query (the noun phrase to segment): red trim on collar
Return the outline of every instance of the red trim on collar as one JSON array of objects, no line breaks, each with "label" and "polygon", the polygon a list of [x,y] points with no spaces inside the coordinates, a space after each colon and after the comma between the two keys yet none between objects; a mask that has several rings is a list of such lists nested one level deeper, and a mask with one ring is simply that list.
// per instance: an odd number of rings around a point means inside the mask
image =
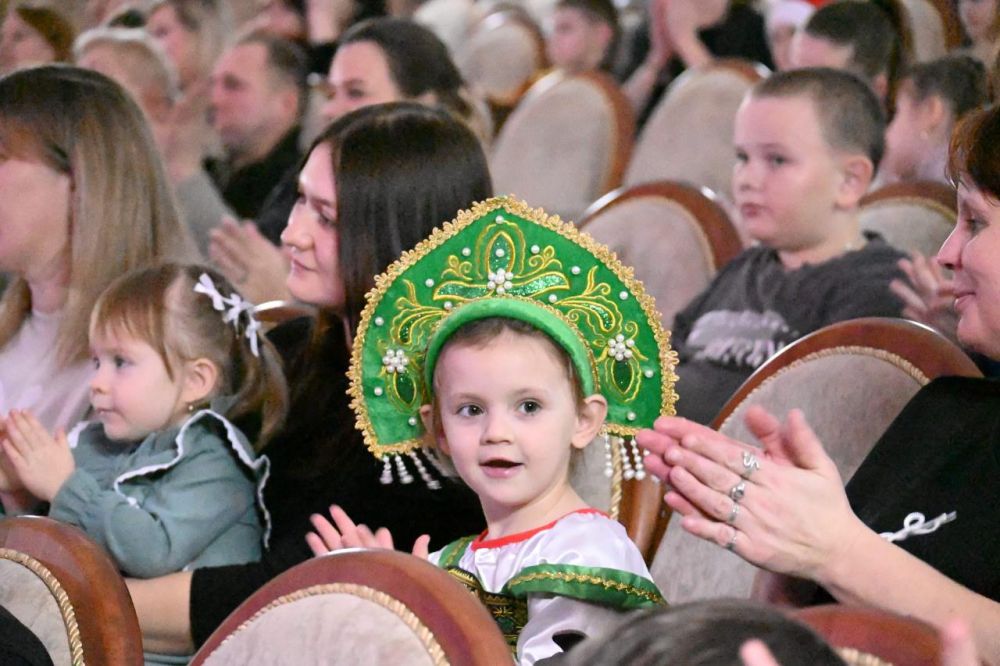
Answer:
[{"label": "red trim on collar", "polygon": [[548,530],[555,526],[558,522],[569,516],[579,514],[597,514],[609,517],[602,511],[590,507],[570,512],[545,525],[529,530],[490,540],[485,540],[488,530],[484,530],[471,544],[471,549],[473,550],[497,548],[511,544],[525,541],[543,531]]}]

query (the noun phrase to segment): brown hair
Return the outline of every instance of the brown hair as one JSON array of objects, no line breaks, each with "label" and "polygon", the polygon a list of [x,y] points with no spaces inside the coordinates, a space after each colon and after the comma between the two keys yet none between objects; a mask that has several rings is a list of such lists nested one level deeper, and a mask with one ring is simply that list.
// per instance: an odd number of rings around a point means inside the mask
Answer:
[{"label": "brown hair", "polygon": [[1000,141],[1000,106],[994,105],[988,108],[974,111],[967,114],[954,130],[951,141],[949,154],[948,175],[953,184],[957,186],[963,179],[969,179],[977,187],[1000,201],[1000,153],[995,149]]},{"label": "brown hair", "polygon": [[794,70],[775,73],[755,85],[748,94],[754,99],[773,98],[804,97],[812,102],[819,122],[822,135],[829,146],[834,149],[868,156],[876,170],[884,152],[885,119],[880,103],[871,89],[857,76],[848,72],[829,68],[803,68]]},{"label": "brown hair", "polygon": [[58,12],[50,8],[38,7],[18,6],[13,9],[20,19],[38,33],[47,44],[52,48],[56,62],[70,62],[73,41],[75,37],[75,31],[71,23]]},{"label": "brown hair", "polygon": [[447,349],[458,346],[481,348],[485,347],[505,333],[521,336],[544,342],[546,346],[563,367],[572,386],[575,403],[579,408],[583,406],[585,397],[582,385],[569,354],[545,333],[529,323],[521,320],[507,317],[489,317],[472,321],[456,330],[443,345],[438,357],[442,359]]},{"label": "brown hair", "polygon": [[210,396],[231,395],[237,397],[225,417],[234,420],[261,413],[261,431],[257,446],[263,445],[282,423],[287,410],[287,390],[277,354],[271,343],[261,333],[256,333],[259,356],[254,355],[246,335],[249,314],[243,312],[233,323],[223,322],[224,311],[215,310],[212,297],[194,290],[201,276],[208,275],[221,295],[239,294],[222,275],[205,266],[170,263],[155,267],[131,272],[114,281],[101,295],[94,307],[89,328],[91,337],[115,334],[143,341],[158,352],[171,379],[178,364],[205,357],[219,369],[219,379]]},{"label": "brown hair", "polygon": [[[9,155],[41,163],[71,178],[69,249],[69,288],[56,345],[58,361],[64,366],[88,358],[87,325],[93,305],[106,286],[122,272],[166,259],[179,259],[191,252],[192,244],[179,219],[162,162],[141,110],[125,91],[110,79],[93,71],[64,66],[45,66],[17,71],[0,79],[0,145]],[[28,284],[20,275],[11,282],[0,301],[0,348],[7,344],[19,330],[32,306]]]}]

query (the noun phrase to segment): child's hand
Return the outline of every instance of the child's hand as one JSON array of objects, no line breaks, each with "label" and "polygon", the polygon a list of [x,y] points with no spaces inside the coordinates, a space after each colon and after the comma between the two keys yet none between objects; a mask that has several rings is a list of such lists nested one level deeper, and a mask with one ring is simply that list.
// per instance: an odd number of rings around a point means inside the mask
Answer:
[{"label": "child's hand", "polygon": [[7,435],[2,421],[0,421],[0,493],[13,493],[25,490],[24,486],[19,477],[16,470],[13,466],[3,449],[3,442],[7,440]]},{"label": "child's hand", "polygon": [[[315,556],[320,556],[332,551],[348,548],[357,548],[394,549],[392,536],[387,528],[380,528],[374,533],[365,525],[356,525],[340,506],[334,505],[329,508],[334,524],[320,514],[314,514],[310,519],[316,530],[307,534],[306,539]],[[414,544],[413,555],[426,559],[428,555],[429,535],[421,535]]]},{"label": "child's hand", "polygon": [[64,432],[59,430],[53,438],[30,412],[12,410],[5,421],[6,437],[0,443],[6,458],[23,485],[35,497],[50,502],[75,469],[75,463]]}]

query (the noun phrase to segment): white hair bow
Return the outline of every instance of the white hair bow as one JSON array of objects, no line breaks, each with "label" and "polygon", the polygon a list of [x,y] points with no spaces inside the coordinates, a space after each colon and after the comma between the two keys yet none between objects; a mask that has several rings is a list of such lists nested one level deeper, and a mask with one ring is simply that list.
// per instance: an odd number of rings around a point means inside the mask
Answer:
[{"label": "white hair bow", "polygon": [[259,331],[262,325],[254,316],[255,307],[253,303],[244,299],[238,294],[234,292],[228,298],[222,295],[209,275],[203,272],[194,288],[195,292],[209,296],[215,310],[223,312],[223,323],[232,323],[238,334],[241,314],[246,313],[245,337],[249,340],[251,351],[255,357],[259,357]]}]

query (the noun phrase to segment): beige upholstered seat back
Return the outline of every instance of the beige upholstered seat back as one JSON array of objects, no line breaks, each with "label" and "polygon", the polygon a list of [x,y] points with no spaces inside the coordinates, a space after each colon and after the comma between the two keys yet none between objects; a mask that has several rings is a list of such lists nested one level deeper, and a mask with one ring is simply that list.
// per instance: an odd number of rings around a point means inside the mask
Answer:
[{"label": "beige upholstered seat back", "polygon": [[590,203],[618,184],[610,181],[617,155],[619,137],[617,108],[604,88],[589,76],[564,76],[556,72],[539,81],[528,92],[507,120],[495,141],[490,162],[495,192],[499,194],[511,194],[566,220],[576,221]]},{"label": "beige upholstered seat back", "polygon": [[915,198],[885,199],[861,206],[860,221],[862,229],[879,232],[891,245],[908,252],[918,251],[927,256],[935,255],[954,227],[956,217],[953,211],[933,201]]},{"label": "beige upholstered seat back", "polygon": [[634,267],[636,277],[642,281],[647,291],[654,297],[665,328],[670,329],[675,314],[703,290],[708,284],[715,270],[709,243],[692,213],[678,203],[661,197],[650,196],[631,198],[612,207],[588,221],[584,230],[597,240],[609,246],[625,264]]},{"label": "beige upholstered seat back", "polygon": [[[766,379],[733,410],[719,430],[726,435],[750,443],[755,441],[745,429],[742,416],[750,405],[763,405],[773,413],[783,415],[794,408],[800,408],[836,463],[846,483],[892,420],[928,378],[903,359],[878,349],[858,347],[843,347],[820,351],[792,363]],[[681,528],[679,515],[674,514],[650,569],[668,602],[677,603],[703,598],[749,596],[756,568],[716,545],[693,537]]]},{"label": "beige upholstered seat back", "polygon": [[486,17],[477,26],[473,27],[464,43],[456,55],[456,63],[466,81],[471,85],[478,88],[488,99],[503,103],[512,103],[522,93],[536,73],[544,67],[544,54],[541,50],[539,33],[525,20],[511,18],[508,13],[500,12]]},{"label": "beige upholstered seat back", "polygon": [[275,600],[237,630],[205,660],[206,666],[242,666],[246,664],[294,664],[301,666],[328,664],[365,664],[395,666],[431,666],[444,663],[443,653],[432,635],[408,610],[386,595],[367,587],[346,583],[337,583],[311,587]]},{"label": "beige upholstered seat back", "polygon": [[[47,568],[38,561],[23,554],[0,548],[0,604],[37,636],[48,652],[55,666],[62,666],[72,663],[73,650],[71,646],[67,619],[72,623],[75,634],[76,653],[78,657],[82,654],[82,645],[72,617],[73,611],[64,592]],[[65,617],[60,607],[59,596],[63,601],[63,607],[70,617]]]},{"label": "beige upholstered seat back", "polygon": [[727,67],[688,71],[674,82],[652,114],[639,137],[633,157],[624,177],[625,186],[662,179],[676,180],[709,188],[721,196],[729,197],[733,158],[732,137],[736,112],[745,94],[753,84],[746,76]]},{"label": "beige upholstered seat back", "polygon": [[906,10],[913,40],[913,54],[915,62],[926,62],[946,55],[947,51],[945,26],[940,13],[934,6],[930,0],[903,0],[902,4]]}]

